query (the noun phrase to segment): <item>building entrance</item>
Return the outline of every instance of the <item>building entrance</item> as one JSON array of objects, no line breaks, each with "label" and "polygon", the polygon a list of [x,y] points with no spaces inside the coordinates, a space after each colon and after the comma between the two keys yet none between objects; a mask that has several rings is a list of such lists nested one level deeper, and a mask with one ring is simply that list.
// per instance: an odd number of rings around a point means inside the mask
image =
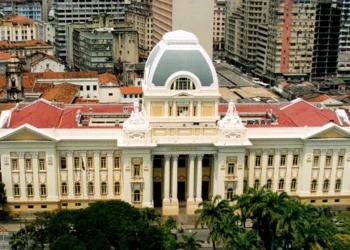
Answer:
[{"label": "building entrance", "polygon": [[209,200],[209,181],[203,181],[202,184],[202,199],[205,200]]},{"label": "building entrance", "polygon": [[178,182],[178,200],[181,201],[185,201],[186,199],[186,195],[185,182]]},{"label": "building entrance", "polygon": [[161,207],[162,205],[162,187],[161,182],[154,182],[153,187],[153,193],[154,207]]}]

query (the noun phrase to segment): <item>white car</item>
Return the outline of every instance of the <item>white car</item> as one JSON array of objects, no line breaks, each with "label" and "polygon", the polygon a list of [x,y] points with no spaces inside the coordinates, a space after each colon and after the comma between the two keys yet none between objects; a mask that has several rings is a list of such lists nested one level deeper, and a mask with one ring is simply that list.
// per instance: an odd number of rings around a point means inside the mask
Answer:
[{"label": "white car", "polygon": [[256,84],[258,84],[265,87],[269,87],[270,85],[261,81],[259,78],[252,78],[252,82]]}]

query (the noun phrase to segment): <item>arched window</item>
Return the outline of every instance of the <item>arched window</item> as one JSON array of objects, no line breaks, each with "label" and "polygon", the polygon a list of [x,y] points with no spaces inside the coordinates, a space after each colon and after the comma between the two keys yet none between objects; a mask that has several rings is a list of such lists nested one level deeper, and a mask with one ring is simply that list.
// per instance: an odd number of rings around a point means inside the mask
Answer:
[{"label": "arched window", "polygon": [[267,182],[266,187],[267,189],[271,189],[272,187],[272,181],[270,178]]},{"label": "arched window", "polygon": [[195,90],[195,85],[192,80],[188,78],[183,77],[175,80],[171,85],[171,90]]},{"label": "arched window", "polygon": [[46,196],[47,194],[46,185],[45,184],[41,184],[40,187],[40,195],[42,196]]},{"label": "arched window", "polygon": [[33,196],[33,188],[32,184],[28,184],[27,187],[27,196]]},{"label": "arched window", "polygon": [[317,187],[317,180],[313,180],[311,184],[311,191],[316,191]]},{"label": "arched window", "polygon": [[101,185],[101,194],[105,194],[103,195],[107,194],[107,186],[106,182],[102,182]]},{"label": "arched window", "polygon": [[336,182],[335,187],[335,191],[340,191],[341,189],[342,183],[341,179],[337,179]]},{"label": "arched window", "polygon": [[74,186],[75,195],[80,195],[81,191],[81,187],[79,182],[76,182]]},{"label": "arched window", "polygon": [[329,189],[329,181],[327,178],[325,181],[324,179],[323,187],[323,191],[327,192]]},{"label": "arched window", "polygon": [[297,187],[297,181],[294,177],[291,182],[291,191],[295,191]]},{"label": "arched window", "polygon": [[283,190],[284,188],[284,179],[280,179],[279,182],[278,190],[279,188],[279,190]]},{"label": "arched window", "polygon": [[88,185],[88,193],[89,195],[93,195],[94,193],[94,186],[93,182],[89,182]]},{"label": "arched window", "polygon": [[120,183],[119,182],[115,182],[114,187],[114,192],[115,194],[119,194],[120,192]]},{"label": "arched window", "polygon": [[260,186],[260,182],[257,178],[254,183],[254,189],[257,190],[258,190]]},{"label": "arched window", "polygon": [[14,196],[20,196],[20,189],[18,184],[14,184],[13,188],[14,192],[13,190],[14,193]]},{"label": "arched window", "polygon": [[61,187],[61,193],[62,195],[66,195],[68,192],[67,187],[67,183],[66,182],[62,182]]},{"label": "arched window", "polygon": [[234,189],[230,188],[228,189],[227,190],[227,194],[226,199],[228,200],[232,200],[233,196],[233,190]]},{"label": "arched window", "polygon": [[141,198],[140,195],[140,191],[139,190],[135,190],[134,193],[134,203],[139,203]]}]

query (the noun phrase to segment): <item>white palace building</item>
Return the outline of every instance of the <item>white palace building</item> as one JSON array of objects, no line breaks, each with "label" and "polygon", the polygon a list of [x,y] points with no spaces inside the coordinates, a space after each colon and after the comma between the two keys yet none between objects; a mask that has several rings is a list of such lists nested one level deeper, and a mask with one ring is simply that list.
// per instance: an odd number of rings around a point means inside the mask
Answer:
[{"label": "white palace building", "polygon": [[210,200],[216,193],[229,200],[234,194],[241,194],[247,186],[258,188],[264,185],[275,191],[285,191],[300,200],[307,200],[317,205],[330,205],[340,210],[350,204],[350,124],[344,110],[332,110],[318,104],[311,104],[299,99],[289,103],[267,104],[247,104],[221,103],[217,76],[212,62],[193,34],[181,31],[164,34],[163,40],[155,46],[146,64],[143,89],[144,97],[133,104],[127,105],[116,104],[102,105],[93,104],[67,105],[40,100],[30,103],[19,103],[12,109],[1,112],[0,122],[0,148],[2,181],[7,185],[8,209],[21,212],[50,210],[60,208],[72,209],[86,207],[89,203],[100,200],[120,199],[139,207],[161,207],[164,215],[192,214],[202,200]]}]

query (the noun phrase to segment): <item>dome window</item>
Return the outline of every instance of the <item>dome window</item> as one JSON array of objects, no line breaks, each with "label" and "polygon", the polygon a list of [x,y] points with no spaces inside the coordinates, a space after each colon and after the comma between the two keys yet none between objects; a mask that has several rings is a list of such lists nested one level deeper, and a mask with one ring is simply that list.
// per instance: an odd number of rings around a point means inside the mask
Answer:
[{"label": "dome window", "polygon": [[195,85],[193,81],[191,79],[187,78],[178,78],[173,82],[171,86],[171,90],[195,90]]}]

